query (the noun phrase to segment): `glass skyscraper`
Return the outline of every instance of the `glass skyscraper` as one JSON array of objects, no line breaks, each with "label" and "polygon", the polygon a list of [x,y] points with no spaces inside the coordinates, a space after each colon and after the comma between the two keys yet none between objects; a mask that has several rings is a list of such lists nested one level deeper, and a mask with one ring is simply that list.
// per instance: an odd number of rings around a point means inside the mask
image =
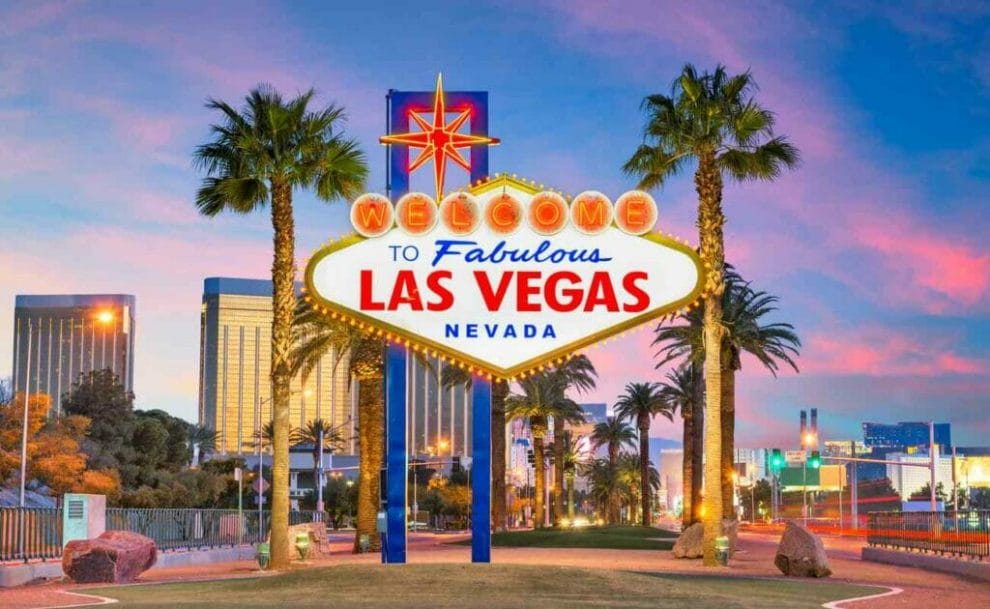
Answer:
[{"label": "glass skyscraper", "polygon": [[[256,449],[256,436],[259,426],[271,421],[271,357],[272,281],[218,277],[205,279],[201,316],[199,423],[217,432],[217,450],[226,453],[253,453]],[[290,403],[290,425],[303,428],[309,420],[323,419],[339,429],[345,440],[343,454],[354,454],[356,450],[356,403],[352,399],[348,362],[345,354],[331,352],[326,354],[305,381],[299,376],[292,380]]]},{"label": "glass skyscraper", "polygon": [[51,398],[54,414],[61,414],[62,395],[69,391],[79,375],[95,370],[110,369],[129,392],[133,390],[133,375],[136,299],[133,295],[107,294],[103,295],[17,295],[15,301],[14,327],[13,387],[15,391],[47,394]]}]

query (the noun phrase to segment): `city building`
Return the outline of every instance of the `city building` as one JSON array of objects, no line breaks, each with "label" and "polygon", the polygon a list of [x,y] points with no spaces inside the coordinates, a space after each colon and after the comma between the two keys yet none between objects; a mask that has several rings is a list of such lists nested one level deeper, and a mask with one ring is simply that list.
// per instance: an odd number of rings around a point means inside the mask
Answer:
[{"label": "city building", "polygon": [[443,388],[438,379],[443,366],[439,359],[418,355],[407,359],[407,388],[409,392],[407,418],[407,446],[411,456],[452,461],[455,457],[470,457],[472,448],[470,391],[464,386]]},{"label": "city building", "polygon": [[861,457],[868,454],[870,450],[864,442],[855,440],[826,440],[823,444],[822,455],[834,457],[853,457],[853,447],[855,447],[855,455]]},{"label": "city building", "polygon": [[676,511],[682,503],[683,497],[683,471],[682,466],[684,453],[682,448],[662,448],[659,452],[656,465],[660,478],[661,487],[664,491],[666,503],[660,506],[668,511]]},{"label": "city building", "polygon": [[[894,424],[888,424],[865,422],[862,425],[864,442],[867,447],[890,448],[906,449],[912,447],[928,447],[930,439],[929,422],[901,422]],[[934,438],[941,452],[946,453],[951,452],[951,431],[949,423],[935,423],[934,428]]]},{"label": "city building", "polygon": [[[898,463],[886,465],[886,474],[896,492],[905,500],[922,489],[926,485],[930,483],[930,470],[926,467],[930,462],[929,454],[917,452],[912,454],[902,453],[891,453],[887,455],[887,459]],[[940,482],[947,493],[952,487],[952,473],[953,461],[951,456],[939,455],[936,460],[936,487]]]},{"label": "city building", "polygon": [[[270,361],[271,356],[272,284],[267,280],[213,277],[205,279],[201,319],[200,400],[199,423],[218,432],[218,451],[234,453],[250,453],[256,450],[255,438],[259,422],[263,425],[271,420]],[[472,447],[469,391],[464,387],[441,388],[438,378],[442,365],[438,358],[408,357],[407,384],[409,399],[407,446],[411,457],[445,460],[470,456]],[[290,424],[300,428],[309,421],[321,418],[340,429],[346,441],[342,454],[357,454],[356,427],[357,385],[350,382],[346,352],[326,354],[305,381],[301,377],[293,378],[290,401]]]},{"label": "city building", "polygon": [[758,480],[768,478],[767,469],[768,458],[767,455],[767,449],[761,448],[752,449],[742,448],[736,448],[734,460],[737,474],[740,480],[740,485],[747,486],[754,484]]},{"label": "city building", "polygon": [[[205,279],[201,316],[199,423],[218,432],[217,450],[222,453],[253,453],[256,449],[256,436],[259,426],[271,421],[271,389],[270,374],[271,354],[272,286],[271,281],[214,277]],[[326,354],[306,380],[299,377],[292,380],[290,402],[290,424],[302,428],[308,421],[321,418],[340,429],[346,441],[343,453],[356,453],[355,410],[346,355],[332,352]]]},{"label": "city building", "polygon": [[94,295],[19,295],[15,297],[14,328],[13,387],[15,391],[46,394],[51,397],[54,415],[60,414],[62,398],[81,374],[96,370],[110,369],[128,391],[133,391],[136,298],[132,295],[112,294]]}]

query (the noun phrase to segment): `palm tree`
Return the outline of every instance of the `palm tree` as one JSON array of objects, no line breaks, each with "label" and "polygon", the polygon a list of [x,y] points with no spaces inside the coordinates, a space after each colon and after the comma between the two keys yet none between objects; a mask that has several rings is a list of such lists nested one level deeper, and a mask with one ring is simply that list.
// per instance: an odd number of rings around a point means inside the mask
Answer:
[{"label": "palm tree", "polygon": [[[567,360],[562,364],[546,373],[560,376],[565,385],[565,391],[573,389],[580,393],[585,393],[592,390],[596,387],[597,371],[588,357],[584,355],[578,355]],[[564,445],[555,441],[553,447],[554,462],[553,513],[554,524],[559,523],[564,514],[563,498],[564,464]],[[555,440],[563,434],[566,422],[562,419],[555,417],[553,421],[553,432]],[[580,422],[585,422],[582,414]]]},{"label": "palm tree", "polygon": [[635,444],[636,434],[632,427],[619,417],[610,416],[603,422],[597,423],[593,428],[590,438],[592,445],[596,450],[602,446],[607,446],[609,465],[615,468],[620,450],[625,447],[634,448]]},{"label": "palm tree", "polygon": [[[565,430],[559,438],[562,449],[563,479],[567,487],[568,519],[573,523],[575,512],[574,494],[575,490],[575,479],[578,469],[583,463],[582,455],[579,451],[578,444],[571,430]],[[555,444],[558,440],[555,437]]]},{"label": "palm tree", "polygon": [[[266,443],[270,446],[272,446],[275,434],[273,421],[269,421],[261,425],[260,431],[255,431],[253,436],[256,441],[259,439],[259,432],[262,445]],[[298,428],[290,428],[289,435],[289,444],[293,446],[300,442]]]},{"label": "palm tree", "polygon": [[[795,360],[801,343],[790,323],[763,323],[763,317],[777,310],[778,298],[765,292],[754,290],[750,282],[745,282],[732,266],[726,264],[725,289],[721,298],[724,331],[721,350],[721,419],[723,440],[721,458],[721,490],[723,501],[731,504],[733,492],[735,408],[735,373],[741,369],[740,354],[745,351],[751,354],[776,377],[781,361],[798,372]],[[697,353],[702,337],[695,319],[689,315],[684,324],[659,328],[654,343],[660,345],[658,366],[680,357]]]},{"label": "palm tree", "polygon": [[203,215],[214,216],[222,212],[249,213],[270,205],[274,247],[272,271],[273,291],[272,352],[271,370],[274,429],[272,491],[271,568],[278,569],[288,568],[289,458],[289,422],[291,326],[295,301],[294,283],[296,274],[294,245],[293,190],[303,188],[312,189],[321,200],[350,199],[361,192],[368,172],[364,157],[356,142],[342,136],[339,128],[344,117],[342,108],[332,105],[313,111],[309,107],[315,92],[311,90],[287,101],[269,85],[261,85],[247,95],[243,109],[239,111],[223,101],[211,99],[206,106],[221,113],[222,123],[211,125],[212,140],[196,149],[193,159],[206,174],[195,202]]},{"label": "palm tree", "polygon": [[544,511],[545,475],[544,442],[548,429],[549,418],[559,418],[563,421],[575,423],[583,421],[583,414],[579,406],[565,395],[566,384],[560,375],[545,374],[530,377],[519,381],[520,393],[512,393],[506,400],[506,414],[509,419],[527,419],[533,438],[533,446],[535,466],[535,480],[534,523],[537,529],[545,525]]},{"label": "palm tree", "polygon": [[641,526],[650,526],[652,513],[648,471],[649,465],[649,431],[653,416],[661,415],[672,421],[674,407],[668,402],[663,394],[659,383],[640,382],[627,384],[624,393],[615,405],[615,413],[618,418],[635,421],[639,434],[640,483],[641,511]]},{"label": "palm tree", "polygon": [[312,450],[314,481],[314,491],[319,492],[319,486],[321,443],[323,452],[332,453],[342,448],[344,444],[344,438],[341,430],[343,426],[334,426],[324,419],[315,419],[307,422],[305,426],[298,430],[298,437],[296,443],[311,446]]},{"label": "palm tree", "polygon": [[[596,450],[602,446],[607,446],[608,452],[607,464],[616,476],[618,472],[617,468],[619,453],[624,446],[635,447],[635,433],[633,428],[617,417],[607,417],[605,422],[598,423],[594,426],[590,438],[592,445]],[[608,523],[613,524],[619,520],[619,513],[620,507],[618,497],[614,496],[608,512]]]},{"label": "palm tree", "polygon": [[703,426],[703,420],[698,420],[702,415],[702,400],[698,399],[696,389],[702,385],[696,374],[697,367],[689,362],[667,373],[666,380],[661,386],[661,391],[668,403],[680,410],[683,421],[683,448],[682,471],[683,486],[682,513],[682,527],[685,528],[700,521],[700,510],[701,472],[698,427]]},{"label": "palm tree", "polygon": [[358,394],[358,419],[357,423],[359,450],[358,505],[353,553],[361,552],[361,536],[368,536],[370,550],[380,550],[380,539],[376,531],[380,491],[380,473],[384,460],[384,342],[347,324],[330,319],[316,311],[307,302],[300,300],[295,312],[294,331],[295,347],[291,354],[292,370],[307,375],[328,352],[338,353],[337,364],[346,361],[352,378],[356,381]]},{"label": "palm tree", "polygon": [[197,467],[201,457],[215,450],[218,433],[210,428],[198,424],[189,426],[188,433],[188,442],[193,456],[191,466]]},{"label": "palm tree", "polygon": [[774,115],[752,99],[757,85],[749,72],[732,76],[719,64],[712,73],[699,73],[689,63],[672,85],[670,95],[656,94],[647,97],[642,104],[648,115],[643,142],[623,167],[625,173],[639,177],[639,188],[651,189],[660,186],[693,159],[697,162],[694,178],[698,201],[698,222],[701,259],[708,274],[704,282],[704,315],[706,406],[705,512],[704,563],[715,567],[715,539],[722,534],[723,505],[720,482],[721,444],[721,379],[720,350],[722,334],[720,297],[723,287],[724,244],[723,235],[724,216],[722,206],[723,173],[739,181],[759,179],[772,182],[784,169],[797,165],[799,151],[783,137],[774,135]]},{"label": "palm tree", "polygon": [[620,496],[624,491],[624,484],[616,468],[610,465],[606,459],[594,459],[585,463],[581,468],[582,473],[586,478],[590,487],[590,493],[597,506],[598,513],[605,516],[610,524],[614,522],[616,507]]},{"label": "palm tree", "polygon": [[641,509],[651,510],[649,503],[644,509],[642,505],[643,487],[646,486],[648,497],[651,492],[659,491],[660,483],[659,473],[651,461],[647,461],[647,467],[644,473],[641,469],[639,456],[634,453],[621,452],[619,456],[616,468],[618,478],[621,484],[621,502],[629,508],[629,521],[634,521],[634,513],[638,504]]},{"label": "palm tree", "polygon": [[[492,490],[494,496],[492,503],[492,520],[496,531],[504,531],[507,527],[506,485],[506,448],[505,439],[506,417],[505,402],[509,392],[509,386],[507,380],[495,378],[492,382]],[[446,389],[463,385],[469,391],[472,385],[472,375],[465,369],[445,364],[441,369],[440,384]]]}]

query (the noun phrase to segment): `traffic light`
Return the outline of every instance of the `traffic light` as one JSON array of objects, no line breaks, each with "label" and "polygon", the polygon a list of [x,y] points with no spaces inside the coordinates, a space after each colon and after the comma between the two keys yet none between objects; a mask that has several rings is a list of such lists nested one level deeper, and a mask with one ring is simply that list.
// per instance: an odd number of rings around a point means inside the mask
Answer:
[{"label": "traffic light", "polygon": [[527,453],[527,459],[530,466],[535,466],[535,456],[533,450],[528,450]]},{"label": "traffic light", "polygon": [[820,469],[822,461],[819,451],[813,451],[808,461],[808,465],[813,469]]},{"label": "traffic light", "polygon": [[773,448],[771,452],[770,461],[770,469],[774,472],[778,472],[782,470],[785,464],[784,458],[782,454],[781,449],[777,448]]}]

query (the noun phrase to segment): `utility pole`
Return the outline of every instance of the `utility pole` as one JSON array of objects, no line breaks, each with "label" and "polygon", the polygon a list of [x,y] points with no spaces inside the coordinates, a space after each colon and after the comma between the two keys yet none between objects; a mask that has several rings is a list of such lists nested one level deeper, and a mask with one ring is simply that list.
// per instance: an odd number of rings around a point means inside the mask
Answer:
[{"label": "utility pole", "polygon": [[[853,521],[852,526],[854,530],[858,529],[858,465],[856,461],[850,462],[851,478],[851,516]],[[851,443],[851,455],[854,460],[856,457],[856,443],[854,439]]]},{"label": "utility pole", "polygon": [[317,479],[316,483],[317,493],[316,510],[322,515],[324,508],[323,492],[324,484],[323,452],[324,438],[324,432],[321,421],[318,436],[318,456]]},{"label": "utility pole", "polygon": [[28,336],[27,357],[25,382],[23,421],[21,455],[20,472],[19,507],[24,508],[26,499],[26,472],[27,450],[29,423],[29,403],[31,372],[31,355],[33,327],[32,321],[29,317],[27,321]]},{"label": "utility pole", "polygon": [[936,474],[937,450],[935,442],[934,427],[934,421],[929,421],[929,437],[930,443],[929,447],[930,469],[930,509],[933,513],[937,511],[936,484]]}]

